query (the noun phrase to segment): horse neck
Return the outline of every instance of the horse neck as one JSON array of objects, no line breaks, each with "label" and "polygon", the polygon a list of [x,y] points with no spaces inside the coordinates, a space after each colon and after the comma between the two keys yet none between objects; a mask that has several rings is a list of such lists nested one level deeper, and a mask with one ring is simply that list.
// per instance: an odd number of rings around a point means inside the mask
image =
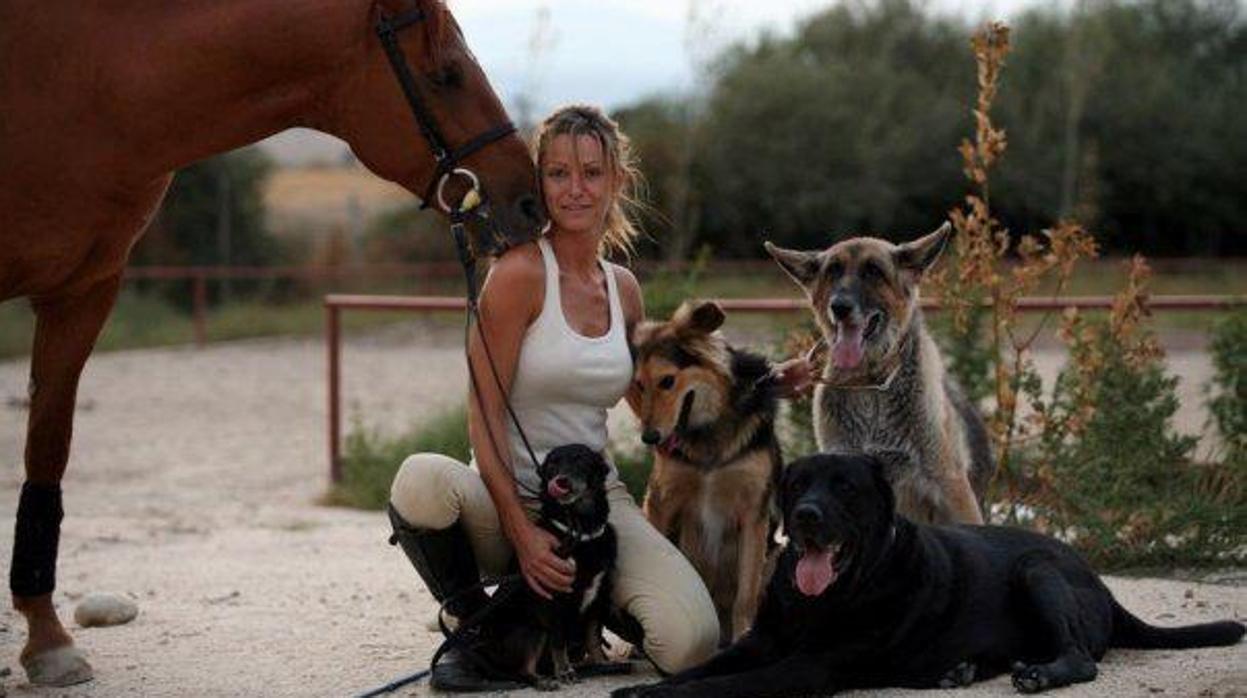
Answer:
[{"label": "horse neck", "polygon": [[[124,73],[142,93],[135,103],[162,116],[140,120],[150,126],[145,145],[158,155],[162,169],[171,170],[211,155],[246,145],[291,127],[323,128],[325,97],[352,65],[361,59],[371,35],[369,28],[371,0],[219,0],[215,2],[170,2],[160,19],[137,19],[132,26],[142,27],[141,60],[128,60]],[[147,13],[159,11],[144,1],[136,12]]]}]

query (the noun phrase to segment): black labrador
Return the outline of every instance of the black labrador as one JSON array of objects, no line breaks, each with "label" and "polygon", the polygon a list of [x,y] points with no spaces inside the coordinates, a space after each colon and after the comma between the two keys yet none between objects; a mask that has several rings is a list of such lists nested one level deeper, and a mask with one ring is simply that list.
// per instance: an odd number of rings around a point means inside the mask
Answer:
[{"label": "black labrador", "polygon": [[833,452],[802,459],[787,466],[780,500],[790,541],[771,580],[753,627],[740,641],[703,664],[656,684],[615,690],[613,697],[701,696],[715,698],[811,695],[848,689],[893,686],[914,688],[959,687],[1010,671],[1015,688],[1029,694],[1096,678],[1097,662],[1109,647],[1184,648],[1236,644],[1244,634],[1244,625],[1230,620],[1168,629],[1148,625],[1120,606],[1087,563],[1066,544],[1033,532],[1001,526],[922,526],[896,515],[894,497],[885,474],[888,457]]}]

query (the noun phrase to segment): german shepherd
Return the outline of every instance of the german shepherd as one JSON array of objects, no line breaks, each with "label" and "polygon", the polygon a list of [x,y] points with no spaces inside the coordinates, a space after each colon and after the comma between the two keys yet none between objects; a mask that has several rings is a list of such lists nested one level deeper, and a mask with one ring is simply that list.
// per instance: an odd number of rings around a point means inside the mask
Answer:
[{"label": "german shepherd", "polygon": [[601,631],[610,609],[617,550],[616,532],[608,522],[609,508],[605,487],[609,467],[602,455],[581,444],[561,446],[551,451],[539,467],[541,508],[537,524],[564,542],[560,553],[576,562],[576,572],[571,593],[558,593],[548,600],[531,591],[523,578],[511,577],[494,594],[506,599],[483,619],[485,640],[473,647],[485,673],[507,679],[519,677],[537,688],[552,689],[576,679],[573,659],[600,665],[605,662]]},{"label": "german shepherd", "polygon": [[720,618],[721,639],[724,644],[744,633],[752,622],[764,580],[772,538],[779,520],[775,494],[783,462],[775,431],[777,401],[772,366],[765,357],[734,348],[717,331],[726,319],[721,307],[711,302],[683,304],[667,322],[647,322],[635,330],[637,413],[641,423],[643,441],[654,448],[654,463],[642,509],[650,522],[687,556],[707,584]]},{"label": "german shepherd", "polygon": [[832,453],[796,460],[786,467],[781,495],[785,528],[790,540],[771,579],[753,630],[740,641],[703,664],[655,685],[624,688],[612,692],[613,698],[757,698],[824,695],[843,690],[886,687],[927,688],[964,686],[1008,672],[1017,691],[1031,694],[1096,678],[1098,662],[1110,648],[1175,649],[1235,645],[1245,634],[1241,622],[1223,621],[1168,628],[1152,626],[1123,608],[1084,560],[1066,544],[1031,531],[995,526],[926,526],[896,515],[894,497],[886,473],[891,464],[868,453]]},{"label": "german shepherd", "polygon": [[953,228],[947,223],[931,234],[900,246],[867,236],[845,240],[821,252],[785,250],[766,242],[766,249],[805,292],[830,354],[815,392],[813,418],[819,450],[897,450],[907,454],[914,466],[892,474],[901,513],[926,523],[983,523],[981,501],[995,468],[988,435],[980,414],[946,370],[937,346],[925,327],[919,305],[919,282],[946,246]]}]

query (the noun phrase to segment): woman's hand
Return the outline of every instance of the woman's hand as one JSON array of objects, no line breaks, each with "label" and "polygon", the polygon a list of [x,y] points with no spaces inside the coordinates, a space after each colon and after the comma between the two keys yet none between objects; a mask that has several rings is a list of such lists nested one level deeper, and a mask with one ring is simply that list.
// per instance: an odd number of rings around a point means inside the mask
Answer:
[{"label": "woman's hand", "polygon": [[531,589],[539,595],[547,599],[552,598],[552,592],[568,593],[572,591],[575,569],[574,562],[560,557],[556,552],[561,542],[552,534],[524,518],[522,523],[517,525],[514,532],[509,536],[516,552],[522,574]]},{"label": "woman's hand", "polygon": [[780,398],[790,398],[808,395],[812,389],[817,368],[808,355],[791,359],[774,365],[771,371],[777,385],[777,393]]}]

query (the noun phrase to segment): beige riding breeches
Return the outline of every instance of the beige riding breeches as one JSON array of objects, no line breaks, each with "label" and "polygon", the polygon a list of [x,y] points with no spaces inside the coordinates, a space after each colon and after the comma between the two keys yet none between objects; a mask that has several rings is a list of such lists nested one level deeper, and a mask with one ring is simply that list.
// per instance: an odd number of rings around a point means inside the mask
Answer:
[{"label": "beige riding breeches", "polygon": [[[609,485],[610,519],[618,538],[617,570],[613,602],[638,620],[644,631],[644,650],[661,671],[674,673],[702,662],[714,652],[719,638],[719,626],[714,605],[699,575],[678,549],[649,524],[621,482]],[[422,453],[407,457],[393,481],[390,503],[410,525],[420,528],[441,529],[462,521],[482,573],[489,577],[507,573],[514,552],[504,534],[493,502],[477,469],[442,454]]]}]

